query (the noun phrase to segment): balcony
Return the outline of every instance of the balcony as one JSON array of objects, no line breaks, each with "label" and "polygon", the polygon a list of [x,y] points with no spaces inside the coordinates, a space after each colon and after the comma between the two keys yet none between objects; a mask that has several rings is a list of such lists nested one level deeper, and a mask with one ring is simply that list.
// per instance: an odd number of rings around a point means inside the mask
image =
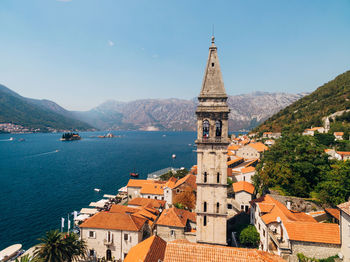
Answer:
[{"label": "balcony", "polygon": [[291,248],[289,244],[289,241],[282,239],[281,235],[276,232],[272,231],[273,230],[268,230],[268,235],[269,233],[270,238],[281,251],[284,250],[284,251],[289,250],[291,250]]},{"label": "balcony", "polygon": [[111,239],[104,239],[104,241],[103,241],[105,245],[112,245],[113,243],[113,237],[109,238]]}]

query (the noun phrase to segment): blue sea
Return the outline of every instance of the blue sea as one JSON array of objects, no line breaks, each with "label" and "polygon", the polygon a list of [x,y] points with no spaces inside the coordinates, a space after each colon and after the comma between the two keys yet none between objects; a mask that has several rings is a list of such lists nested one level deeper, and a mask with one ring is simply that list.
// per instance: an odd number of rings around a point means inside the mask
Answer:
[{"label": "blue sea", "polygon": [[[147,174],[169,166],[189,168],[196,163],[196,156],[193,145],[197,133],[190,132],[113,132],[114,135],[122,136],[105,140],[96,136],[106,134],[101,132],[92,132],[80,133],[82,140],[78,141],[65,142],[59,141],[61,134],[0,134],[0,250],[18,242],[26,249],[38,243],[37,239],[45,234],[47,230],[60,228],[61,217],[67,217],[68,213],[88,206],[90,202],[102,199],[103,194],[116,194],[118,189],[126,185],[129,178],[129,173],[135,169],[140,175],[141,179],[146,178]],[[95,192],[93,188],[100,188],[101,192]],[[176,159],[172,159],[172,154],[176,154]],[[26,139],[21,143],[20,138]],[[11,142],[10,137],[14,138]]]}]

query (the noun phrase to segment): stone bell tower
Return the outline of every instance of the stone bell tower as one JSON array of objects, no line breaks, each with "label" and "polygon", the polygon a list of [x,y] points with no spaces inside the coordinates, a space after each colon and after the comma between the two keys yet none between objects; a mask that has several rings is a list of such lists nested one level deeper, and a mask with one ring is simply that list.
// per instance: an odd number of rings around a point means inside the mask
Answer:
[{"label": "stone bell tower", "polygon": [[213,244],[226,245],[227,201],[227,148],[229,144],[228,131],[228,116],[230,111],[227,104],[227,96],[225,91],[217,53],[217,48],[215,44],[215,38],[212,36],[212,43],[209,49],[209,54],[203,80],[201,91],[198,98],[199,104],[196,111],[197,121],[197,166],[198,170],[196,182],[197,184],[197,201],[196,205],[197,221],[197,231],[196,236],[197,242]]}]

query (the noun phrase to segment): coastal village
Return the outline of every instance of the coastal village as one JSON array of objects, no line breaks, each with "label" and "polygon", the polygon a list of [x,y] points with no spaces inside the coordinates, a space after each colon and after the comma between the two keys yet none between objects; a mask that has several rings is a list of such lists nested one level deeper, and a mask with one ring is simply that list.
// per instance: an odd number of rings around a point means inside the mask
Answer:
[{"label": "coastal village", "polygon": [[[88,251],[87,261],[123,261],[128,262],[143,261],[147,262],[234,261],[300,261],[300,254],[306,258],[327,258],[335,255],[343,261],[350,261],[350,202],[345,202],[334,208],[324,208],[302,198],[285,196],[271,192],[267,194],[258,194],[253,181],[263,154],[281,138],[282,133],[265,132],[261,135],[254,133],[229,137],[227,96],[224,87],[214,37],[212,37],[202,88],[198,97],[199,103],[196,111],[197,121],[197,162],[189,171],[168,169],[158,173],[149,175],[147,179],[130,179],[126,186],[120,189],[117,195],[105,195],[105,199],[90,204],[90,208],[83,208],[75,219],[75,224],[79,227],[81,239],[86,242]],[[253,232],[258,243],[250,243],[241,237],[243,230],[238,229],[242,225]],[[344,161],[349,159],[350,153],[327,149],[329,157]],[[313,136],[315,132],[323,133],[327,130],[327,126],[307,128],[303,134]],[[333,134],[339,140],[343,139],[343,133],[339,132]]]}]

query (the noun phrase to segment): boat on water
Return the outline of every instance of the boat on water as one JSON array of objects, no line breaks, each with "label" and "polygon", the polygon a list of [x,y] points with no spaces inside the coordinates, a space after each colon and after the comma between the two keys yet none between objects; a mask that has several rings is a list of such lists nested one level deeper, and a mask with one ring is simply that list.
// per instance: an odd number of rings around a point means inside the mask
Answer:
[{"label": "boat on water", "polygon": [[98,136],[98,138],[113,138],[116,136],[111,133],[109,133],[103,136]]},{"label": "boat on water", "polygon": [[95,188],[94,191],[99,192],[102,190],[98,188]]},{"label": "boat on water", "polygon": [[139,174],[135,172],[131,172],[130,175],[130,176],[135,178],[139,177]]},{"label": "boat on water", "polygon": [[17,256],[22,250],[22,245],[20,244],[14,244],[0,251],[0,261],[3,262],[8,261],[13,258]]},{"label": "boat on water", "polygon": [[9,141],[13,141],[14,139],[15,138],[11,137],[10,136]]},{"label": "boat on water", "polygon": [[61,138],[60,140],[63,141],[69,141],[80,140],[81,138],[78,133],[64,133]]},{"label": "boat on water", "polygon": [[18,139],[19,142],[24,142],[26,140],[23,138]]}]

